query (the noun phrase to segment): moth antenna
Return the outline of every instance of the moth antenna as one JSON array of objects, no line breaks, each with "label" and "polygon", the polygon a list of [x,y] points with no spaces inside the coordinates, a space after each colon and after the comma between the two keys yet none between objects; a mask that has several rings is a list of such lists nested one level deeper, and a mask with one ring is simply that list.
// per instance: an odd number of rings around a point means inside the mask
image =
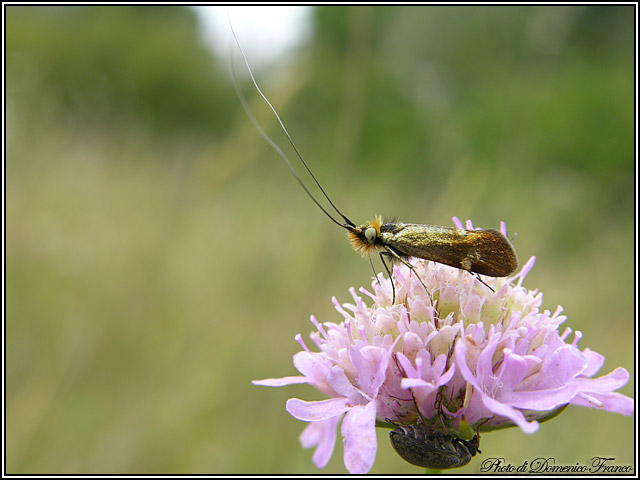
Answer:
[{"label": "moth antenna", "polygon": [[324,212],[326,216],[339,226],[345,227],[339,222],[330,214],[326,210],[315,198],[311,193],[293,168],[287,156],[282,150],[264,131],[253,114],[248,105],[244,96],[238,86],[233,62],[230,62],[230,66],[232,74],[233,84],[239,99],[246,113],[257,130],[260,134],[283,159],[294,176],[297,181],[315,204]]},{"label": "moth antenna", "polygon": [[322,211],[335,223],[343,228],[356,227],[354,223],[339,211],[321,185],[307,164],[298,150],[289,133],[276,110],[260,89],[234,30],[230,17],[229,11],[227,8],[227,16],[231,32],[253,84],[259,94],[269,107],[278,121],[288,140],[301,162],[316,184],[324,196],[333,208],[347,224],[345,225],[341,224],[331,215],[327,211],[315,198],[308,189],[296,172],[291,163],[286,155],[268,135],[262,129],[252,113],[239,87],[231,58],[231,44],[230,47],[230,62],[233,84],[237,94],[245,111],[254,125],[261,135],[278,153],[284,160],[291,172],[307,194]]}]

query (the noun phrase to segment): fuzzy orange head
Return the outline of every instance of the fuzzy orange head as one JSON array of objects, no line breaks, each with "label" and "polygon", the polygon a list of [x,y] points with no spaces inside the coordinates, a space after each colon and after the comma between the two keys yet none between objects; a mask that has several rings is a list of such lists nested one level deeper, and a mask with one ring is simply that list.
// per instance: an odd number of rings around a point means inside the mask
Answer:
[{"label": "fuzzy orange head", "polygon": [[382,224],[382,219],[378,215],[375,219],[361,226],[351,228],[347,234],[352,247],[359,253],[364,256],[369,254],[378,247],[378,241],[380,237],[380,231]]}]

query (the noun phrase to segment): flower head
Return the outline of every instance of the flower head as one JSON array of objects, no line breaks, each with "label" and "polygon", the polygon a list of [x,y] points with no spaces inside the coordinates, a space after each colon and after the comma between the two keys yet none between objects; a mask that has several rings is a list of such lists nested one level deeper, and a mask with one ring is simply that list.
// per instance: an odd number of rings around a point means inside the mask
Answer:
[{"label": "flower head", "polygon": [[395,304],[391,304],[392,294],[391,280],[380,275],[372,282],[372,291],[360,288],[367,301],[351,287],[352,303],[340,304],[334,297],[333,302],[342,319],[340,323],[319,323],[312,315],[311,320],[317,330],[309,336],[319,351],[311,351],[299,335],[295,336],[303,349],[292,358],[300,376],[254,381],[257,385],[280,386],[307,382],[328,396],[326,400],[309,402],[294,398],[287,400],[286,410],[294,417],[310,423],[299,438],[304,448],[316,447],[312,460],[320,469],[326,465],[333,452],[339,423],[344,441],[344,464],[350,473],[367,473],[373,465],[377,448],[375,429],[377,421],[391,425],[423,423],[455,437],[468,437],[471,430],[488,431],[515,425],[528,434],[537,431],[540,422],[555,416],[570,403],[630,415],[634,407],[633,400],[614,391],[628,382],[629,373],[621,367],[600,378],[593,378],[603,365],[605,357],[587,348],[581,351],[577,345],[582,335],[567,328],[560,332],[560,326],[566,319],[560,306],[553,312],[541,310],[542,293],[525,289],[521,284],[536,260],[533,256],[515,276],[507,278],[483,277],[484,283],[468,272],[423,260],[412,260],[413,271],[404,265],[394,267]]}]

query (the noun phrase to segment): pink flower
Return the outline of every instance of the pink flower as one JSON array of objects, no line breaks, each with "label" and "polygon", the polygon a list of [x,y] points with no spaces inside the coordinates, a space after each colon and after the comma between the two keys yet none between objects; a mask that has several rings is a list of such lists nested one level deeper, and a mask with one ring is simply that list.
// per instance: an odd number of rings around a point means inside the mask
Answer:
[{"label": "pink flower", "polygon": [[[334,297],[334,306],[344,319],[339,323],[320,323],[310,317],[317,330],[309,335],[319,351],[311,352],[300,336],[295,337],[304,349],[292,358],[300,376],[254,381],[256,385],[273,386],[308,383],[328,396],[328,400],[309,402],[294,398],[287,401],[286,409],[294,417],[310,423],[299,437],[304,448],[317,447],[312,459],[318,468],[325,467],[333,452],[339,422],[344,442],[344,463],[350,473],[367,473],[374,463],[377,447],[375,431],[376,421],[384,423],[414,424],[424,420],[431,427],[460,438],[469,437],[476,428],[483,432],[514,425],[529,434],[538,430],[540,422],[554,417],[570,403],[630,415],[634,412],[634,400],[615,392],[629,380],[629,373],[621,367],[600,378],[592,378],[603,365],[605,357],[588,349],[581,350],[576,346],[582,334],[576,331],[570,344],[565,342],[572,330],[558,331],[565,319],[559,306],[554,313],[541,309],[543,294],[523,288],[521,284],[536,260],[533,256],[514,277],[506,278],[482,277],[494,292],[468,272],[422,260],[411,262],[422,281],[404,265],[394,268],[396,302],[391,306],[392,282],[381,275],[372,284],[372,292],[360,289],[373,303],[368,306],[354,289],[349,289],[354,302],[340,305]],[[463,226],[454,218],[457,227]]]}]

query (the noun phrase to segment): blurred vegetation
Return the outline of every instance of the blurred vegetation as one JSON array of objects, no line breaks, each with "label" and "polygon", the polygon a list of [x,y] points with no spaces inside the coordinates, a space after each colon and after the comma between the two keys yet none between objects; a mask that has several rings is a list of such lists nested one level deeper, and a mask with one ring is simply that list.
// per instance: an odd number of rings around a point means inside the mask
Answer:
[{"label": "blurred vegetation", "polygon": [[[275,154],[249,123],[232,89],[226,58],[217,59],[200,43],[194,11],[182,7],[12,6],[6,7],[6,219],[6,473],[344,473],[340,441],[328,468],[318,472],[296,440],[304,425],[284,412],[286,398],[320,399],[321,395],[305,386],[270,389],[250,385],[252,379],[294,375],[290,357],[299,349],[293,335],[310,332],[309,314],[323,321],[339,321],[329,298],[348,301],[347,287],[369,284],[370,266],[351,252],[341,232],[308,201]],[[544,292],[546,309],[564,306],[568,326],[585,334],[581,344],[607,356],[601,375],[623,365],[635,379],[634,362],[634,46],[635,6],[417,6],[409,7],[314,7],[309,41],[257,78],[321,182],[347,216],[360,223],[376,214],[397,215],[403,221],[449,225],[453,214],[488,228],[506,220],[522,263],[535,254],[539,260],[524,285]],[[501,456],[514,463],[553,456],[558,464],[589,464],[592,456],[612,456],[620,464],[634,464],[633,418],[571,406],[531,437],[515,429],[482,436],[483,456]],[[372,473],[418,473],[394,454],[384,432],[379,432],[378,457]],[[257,117],[282,147],[287,143],[272,116],[244,79],[242,84]],[[455,472],[478,472],[479,460]],[[633,380],[619,391],[633,396]]]},{"label": "blurred vegetation", "polygon": [[[12,7],[7,10],[7,30],[8,60],[12,73],[9,77],[8,90],[32,121],[47,121],[64,116],[82,126],[88,124],[99,128],[134,121],[142,124],[156,135],[169,134],[186,134],[220,138],[228,132],[228,117],[237,107],[237,99],[229,95],[227,68],[223,60],[222,66],[199,41],[195,13],[183,7],[150,8],[146,6],[57,6],[51,7],[29,6]],[[47,105],[49,116],[42,116],[42,103]]]}]

